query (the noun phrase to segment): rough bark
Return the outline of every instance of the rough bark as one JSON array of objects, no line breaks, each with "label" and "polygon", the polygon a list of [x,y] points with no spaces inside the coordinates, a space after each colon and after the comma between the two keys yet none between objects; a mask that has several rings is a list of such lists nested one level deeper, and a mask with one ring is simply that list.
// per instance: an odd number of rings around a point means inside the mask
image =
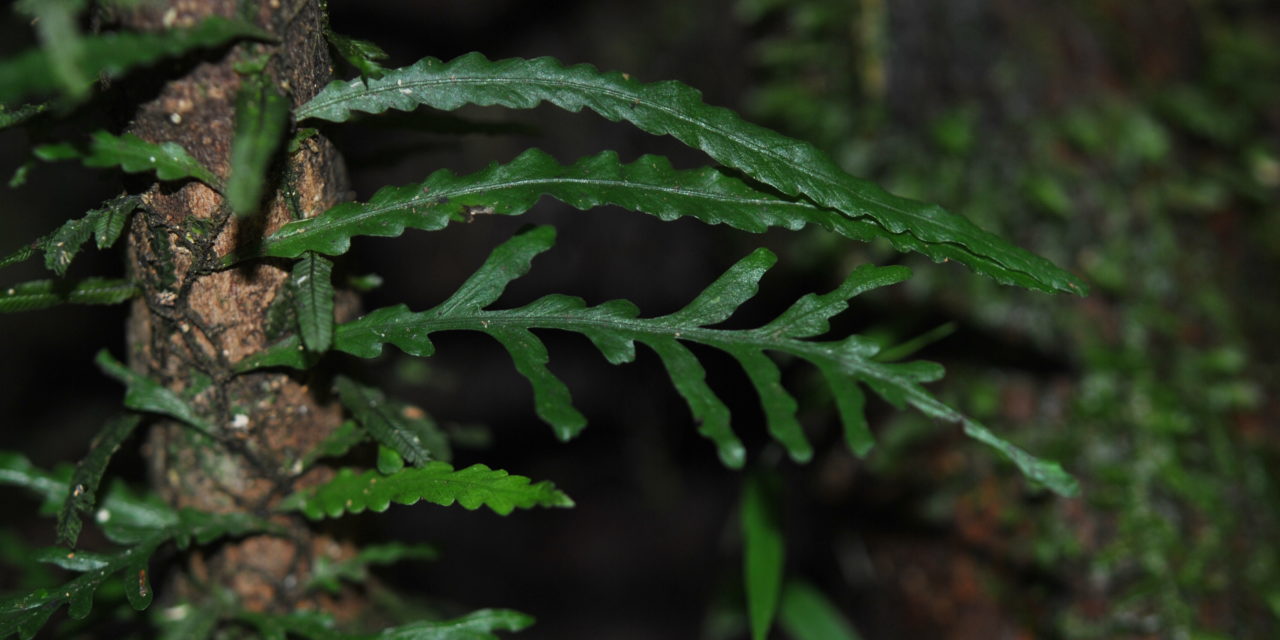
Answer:
[{"label": "rough bark", "polygon": [[[334,148],[322,137],[315,135],[273,167],[262,210],[250,218],[236,219],[216,191],[201,183],[153,184],[144,193],[145,212],[135,218],[129,233],[129,259],[133,276],[146,293],[134,303],[128,329],[130,366],[184,395],[214,427],[212,438],[170,421],[154,425],[145,446],[154,488],[172,505],[212,512],[247,511],[267,516],[275,502],[297,487],[322,479],[324,469],[302,474],[291,464],[340,424],[340,409],[327,396],[323,382],[274,372],[232,376],[230,365],[268,343],[267,308],[280,299],[289,280],[287,263],[259,262],[229,270],[218,270],[217,259],[238,245],[270,232],[296,216],[310,217],[332,205],[345,193],[346,173]],[[311,0],[174,0],[142,4],[118,18],[128,27],[145,31],[191,25],[212,14],[251,20],[280,38],[276,43],[243,43],[178,64],[162,86],[154,87],[133,114],[128,130],[149,141],[176,141],[224,178],[228,175],[236,93],[241,82],[234,63],[269,55],[268,72],[279,89],[297,105],[312,97],[331,77],[320,4]],[[288,611],[300,608],[325,608],[345,618],[361,606],[349,595],[321,602],[304,592],[316,553],[343,554],[340,545],[312,533],[301,520],[276,515],[291,535],[249,537],[194,557],[175,579],[178,593],[197,602],[215,592],[232,593],[244,608],[254,611]]]}]

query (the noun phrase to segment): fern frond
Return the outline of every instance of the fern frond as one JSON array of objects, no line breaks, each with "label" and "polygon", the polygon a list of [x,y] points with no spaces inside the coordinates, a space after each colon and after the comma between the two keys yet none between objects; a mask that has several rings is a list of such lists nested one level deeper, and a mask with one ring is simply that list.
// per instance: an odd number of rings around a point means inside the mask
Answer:
[{"label": "fern frond", "polygon": [[293,266],[290,282],[294,295],[295,312],[302,340],[308,351],[314,354],[324,354],[331,346],[334,322],[334,288],[332,282],[333,263],[326,258],[313,252],[308,252]]},{"label": "fern frond", "polygon": [[[495,164],[478,172],[460,177],[445,169],[435,172],[419,184],[379,189],[368,203],[342,203],[315,217],[289,223],[254,246],[242,248],[224,259],[224,265],[252,257],[296,257],[309,250],[334,255],[345,253],[353,236],[399,236],[407,228],[438,230],[453,221],[465,221],[476,215],[521,215],[534,206],[542,196],[549,196],[581,210],[609,204],[654,215],[668,222],[687,215],[708,224],[722,224],[755,234],[776,226],[797,231],[810,223],[852,239],[867,240],[886,235],[877,225],[802,201],[783,199],[714,168],[676,171],[665,157],[648,155],[630,164],[621,163],[615,151],[607,151],[565,167],[541,150],[529,149],[506,165]],[[889,238],[896,245],[903,240],[896,235]]]},{"label": "fern frond", "polygon": [[57,535],[59,542],[74,548],[82,527],[80,516],[92,512],[96,502],[97,490],[108,463],[118,448],[133,432],[141,422],[141,416],[129,413],[115,416],[108,421],[90,443],[89,453],[78,463],[68,483],[70,488],[69,494],[58,514]]},{"label": "fern frond", "polygon": [[72,260],[89,237],[93,236],[99,249],[110,247],[118,239],[129,216],[141,204],[141,197],[133,195],[122,195],[104,202],[100,208],[91,210],[82,217],[69,220],[52,233],[32,242],[0,260],[0,267],[19,263],[33,256],[37,250],[44,253],[46,267],[58,275],[64,275]]},{"label": "fern frond", "polygon": [[271,640],[284,640],[288,635],[318,640],[498,640],[497,631],[521,631],[534,623],[533,617],[516,611],[497,609],[481,609],[455,619],[444,621],[422,621],[385,629],[375,634],[349,633],[338,630],[331,615],[309,611],[275,614],[243,611],[236,617],[254,627],[262,637]]},{"label": "fern frond", "polygon": [[530,485],[530,479],[478,464],[456,471],[448,463],[430,462],[422,467],[406,468],[392,475],[383,475],[375,471],[358,472],[342,468],[330,482],[289,495],[278,505],[280,511],[300,511],[310,518],[338,517],[346,513],[360,513],[367,509],[377,512],[385,511],[392,502],[411,506],[422,500],[448,507],[456,502],[470,511],[485,505],[500,515],[507,515],[516,508],[573,506],[573,501],[547,480]]},{"label": "fern frond", "polygon": [[208,437],[216,430],[207,420],[197,414],[191,406],[177,394],[143,375],[132,370],[112,357],[110,353],[105,349],[98,352],[95,361],[104,373],[126,385],[125,406],[135,410],[169,416],[182,422]]},{"label": "fern frond", "polygon": [[283,140],[290,110],[289,100],[279,92],[265,74],[255,73],[245,78],[236,97],[235,108],[235,125],[231,147],[229,176],[226,191],[227,201],[236,215],[243,217],[252,214],[259,206],[269,167],[275,154]]},{"label": "fern frond", "polygon": [[779,605],[778,618],[779,625],[793,640],[862,640],[860,636],[844,617],[837,606],[819,590],[809,583],[796,581],[792,581],[785,584]]},{"label": "fern frond", "polygon": [[85,4],[74,0],[48,0],[44,1],[19,0],[13,8],[31,18],[43,50],[47,55],[50,67],[65,94],[72,98],[78,98],[88,91],[92,80],[85,76],[81,66],[83,54],[83,43],[78,25],[78,16]]},{"label": "fern frond", "polygon": [[341,402],[353,415],[360,424],[378,442],[394,451],[411,464],[421,467],[431,460],[448,460],[449,452],[445,435],[420,409],[390,400],[379,390],[363,385],[345,376],[338,376],[333,380]]},{"label": "fern frond", "polygon": [[1048,291],[1083,292],[1084,283],[1046,260],[1013,245],[943,208],[892,195],[870,182],[847,175],[818,148],[745,121],[729,110],[704,104],[700,92],[674,81],[646,84],[620,73],[605,73],[588,64],[567,67],[552,58],[489,60],[476,52],[445,62],[428,57],[409,67],[388,71],[380,77],[334,82],[294,112],[298,121],[313,118],[343,123],[355,112],[381,113],[389,109],[412,110],[424,105],[449,111],[470,104],[526,109],[547,102],[570,111],[589,109],[612,121],[626,121],[654,135],[670,135],[718,161],[795,198],[804,198],[853,218],[873,219],[881,236],[897,238],[896,246],[923,253],[938,261],[951,258],[1003,283]]},{"label": "fern frond", "polygon": [[15,108],[9,108],[0,103],[0,130],[21,124],[35,117],[48,110],[49,106],[47,103],[34,103],[30,104],[24,104]]},{"label": "fern frond", "polygon": [[749,623],[753,640],[764,640],[771,630],[778,607],[782,584],[785,555],[785,546],[778,509],[775,481],[771,475],[753,474],[746,477],[740,508],[740,521],[743,546],[743,578]]},{"label": "fern frond", "polygon": [[366,440],[369,434],[353,420],[346,420],[313,449],[307,452],[293,462],[285,466],[285,470],[296,475],[311,467],[319,458],[335,458],[343,456],[355,446]]},{"label": "fern frond", "polygon": [[33,153],[42,160],[49,161],[80,159],[85,166],[94,168],[117,167],[129,173],[154,172],[160,180],[175,180],[194,178],[219,191],[223,191],[223,183],[216,174],[193,157],[183,146],[171,141],[156,143],[148,142],[131,133],[118,136],[103,130],[92,133],[87,149],[81,149],[70,143],[61,143],[42,145],[34,149]]},{"label": "fern frond", "polygon": [[132,280],[95,278],[87,278],[82,280],[73,281],[65,280],[39,280],[18,284],[0,291],[0,313],[38,310],[66,303],[73,304],[102,305],[117,304],[135,297],[139,292],[137,285]]},{"label": "fern frond", "polygon": [[353,66],[362,76],[371,77],[378,77],[387,71],[378,61],[388,59],[388,54],[374,43],[345,36],[337,33],[330,29],[325,29],[325,37],[333,48],[345,61]]},{"label": "fern frond", "polygon": [[[118,32],[80,38],[81,50],[77,65],[86,82],[93,82],[100,77],[115,78],[132,68],[148,64],[166,57],[175,56],[198,49],[214,47],[240,39],[274,40],[273,36],[250,24],[213,16],[190,28],[170,30],[156,33]],[[50,53],[42,49],[32,49],[0,62],[0,103],[11,103],[31,96],[55,93],[62,85],[62,79],[54,70],[55,63]]]},{"label": "fern frond", "polygon": [[[1073,494],[1076,482],[1056,464],[1039,460],[930,396],[920,385],[940,378],[941,367],[928,362],[884,363],[876,361],[878,346],[856,335],[837,341],[805,340],[826,332],[831,317],[845,310],[849,299],[865,291],[907,279],[908,268],[860,266],[832,293],[805,295],[769,324],[750,330],[712,329],[755,292],[758,280],[776,259],[763,248],[744,258],[683,309],[667,316],[641,319],[635,305],[620,299],[589,308],[580,298],[551,294],[519,308],[487,311],[509,282],[527,272],[532,258],[554,244],[554,229],[543,227],[524,232],[494,250],[487,262],[448,299],[433,309],[415,314],[402,305],[380,309],[335,329],[334,349],[361,357],[376,357],[388,343],[414,356],[430,356],[435,350],[429,336],[436,331],[465,330],[489,334],[501,342],[534,389],[537,413],[564,440],[577,434],[586,421],[571,405],[567,388],[546,369],[547,349],[529,329],[558,329],[586,335],[613,365],[634,360],[636,340],[656,351],[701,427],[699,432],[715,441],[724,464],[740,468],[744,461],[743,447],[728,425],[728,411],[705,383],[703,369],[682,342],[700,343],[734,355],[747,373],[761,398],[770,432],[798,462],[808,460],[813,453],[795,418],[795,401],[779,383],[779,372],[765,351],[787,353],[816,365],[831,385],[852,440],[866,440],[860,397],[848,395],[855,383],[862,383],[896,406],[910,405],[929,416],[961,425],[968,435],[1003,452],[1029,477],[1063,494]],[[265,366],[307,366],[296,338],[284,340],[236,365],[242,371]]]},{"label": "fern frond", "polygon": [[405,560],[435,560],[440,554],[433,546],[422,544],[406,544],[397,542],[364,546],[354,557],[336,561],[322,554],[317,557],[312,572],[309,588],[323,589],[332,593],[337,593],[343,580],[358,583],[369,582],[369,566],[394,564]]}]

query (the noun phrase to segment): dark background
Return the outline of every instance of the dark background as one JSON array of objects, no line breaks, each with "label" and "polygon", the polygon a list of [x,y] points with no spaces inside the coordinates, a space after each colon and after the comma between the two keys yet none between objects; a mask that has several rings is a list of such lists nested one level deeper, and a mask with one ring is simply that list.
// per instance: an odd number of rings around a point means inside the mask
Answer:
[{"label": "dark background", "polygon": [[[873,401],[868,412],[882,443],[865,462],[845,450],[829,406],[803,365],[784,368],[818,453],[809,466],[793,466],[767,438],[751,386],[726,355],[697,349],[754,462],[783,474],[789,575],[819,586],[866,638],[937,637],[1166,638],[1198,631],[1233,637],[1275,637],[1280,610],[1275,518],[1275,391],[1280,113],[1276,7],[1273,3],[1209,1],[1027,3],[986,0],[532,2],[343,2],[329,2],[335,30],[382,44],[392,67],[479,50],[492,58],[548,55],[650,80],[676,79],[701,89],[706,100],[821,145],[853,172],[962,213],[1091,280],[1093,295],[1083,300],[1024,293],[989,283],[964,270],[806,233],[747,234],[609,209],[577,212],[547,201],[527,215],[355,243],[348,268],[382,275],[386,284],[365,297],[366,309],[401,302],[422,310],[445,298],[496,245],[525,223],[555,224],[560,240],[498,303],[507,307],[556,291],[598,302],[627,297],[650,316],[675,311],[753,246],[771,246],[782,259],[730,327],[765,323],[802,293],[827,290],[861,261],[911,264],[915,280],[859,301],[836,327],[902,340],[954,320],[957,331],[919,354],[945,363],[951,375],[930,389],[1036,453],[1060,460],[1083,481],[1084,497],[1065,501],[1029,488],[992,453],[944,427]],[[556,371],[591,424],[579,439],[563,445],[533,416],[531,395],[500,347],[482,336],[441,336],[425,365],[393,353],[357,368],[453,428],[484,426],[492,446],[457,450],[455,464],[478,462],[556,484],[575,499],[577,508],[496,515],[430,506],[399,507],[340,526],[367,540],[429,542],[444,551],[439,562],[398,565],[379,574],[443,611],[506,606],[538,616],[526,638],[743,638],[736,511],[742,475],[721,467],[651,352],[620,368],[607,365],[584,338],[545,334]],[[22,450],[41,466],[76,459],[121,392],[91,365],[98,348],[123,354],[123,308],[64,308],[0,317],[0,448]],[[350,167],[354,196],[365,200],[381,185],[415,182],[441,167],[467,173],[536,145],[565,162],[609,148],[629,160],[647,152],[668,155],[679,168],[705,165],[702,154],[599,117],[541,108],[523,112],[468,108],[457,114],[471,122],[517,124],[521,134],[440,134],[438,118],[369,119],[330,132]],[[116,193],[113,176],[41,164],[23,187],[0,194],[0,251],[8,251]],[[6,490],[10,528],[30,545],[51,543],[50,521],[25,518],[35,504]],[[0,133],[0,177],[24,162],[31,139],[21,132]],[[90,251],[77,258],[73,275],[120,273],[118,254]],[[10,17],[0,32],[0,52],[10,55],[31,43],[27,26]],[[6,283],[45,277],[35,263],[6,269]],[[136,453],[115,460],[112,471],[141,480]]]}]

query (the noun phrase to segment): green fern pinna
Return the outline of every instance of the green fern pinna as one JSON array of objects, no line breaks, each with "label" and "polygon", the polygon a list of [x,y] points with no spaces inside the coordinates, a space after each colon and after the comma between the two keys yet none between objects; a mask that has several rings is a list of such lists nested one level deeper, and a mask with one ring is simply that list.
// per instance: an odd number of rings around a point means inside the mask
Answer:
[{"label": "green fern pinna", "polygon": [[[160,549],[212,550],[211,544],[292,544],[309,535],[307,521],[422,501],[506,514],[515,509],[573,505],[555,486],[478,464],[454,469],[447,435],[425,414],[347,376],[320,376],[346,415],[303,447],[280,448],[273,459],[245,444],[244,434],[258,417],[237,401],[237,380],[300,380],[288,370],[327,370],[346,357],[373,358],[390,345],[416,358],[433,355],[432,334],[447,331],[483,332],[498,342],[533,389],[534,411],[561,440],[571,440],[587,425],[564,383],[547,368],[549,353],[535,330],[569,331],[587,337],[611,365],[634,361],[637,342],[657,354],[696,424],[725,466],[741,470],[749,456],[690,344],[723,351],[737,361],[757,392],[770,436],[799,464],[814,456],[772,353],[793,356],[815,367],[833,396],[849,448],[864,456],[874,442],[863,413],[864,391],[954,425],[1011,460],[1030,480],[1064,496],[1076,492],[1075,481],[1056,464],[1040,460],[935,399],[921,386],[943,376],[933,362],[888,362],[874,341],[857,335],[820,340],[855,295],[909,278],[906,267],[859,266],[833,291],[800,295],[780,316],[749,330],[716,328],[752,297],[777,257],[763,248],[746,255],[677,312],[650,317],[624,299],[595,304],[553,293],[516,308],[494,308],[504,289],[555,243],[553,227],[529,228],[502,244],[450,296],[424,311],[397,304],[354,317],[335,302],[333,262],[359,236],[400,236],[410,229],[432,231],[482,216],[520,216],[548,197],[582,210],[610,204],[670,221],[684,216],[753,233],[815,226],[856,241],[886,240],[896,249],[959,262],[999,282],[1046,292],[1085,293],[1073,275],[935,206],[900,198],[844,172],[813,146],[744,121],[730,110],[706,105],[697,91],[675,82],[654,83],[545,58],[491,61],[479,53],[385,69],[378,47],[333,33],[318,2],[240,3],[236,18],[111,2],[92,9],[122,27],[90,35],[79,33],[84,1],[27,2],[15,8],[33,18],[41,46],[0,61],[0,127],[43,125],[102,95],[104,82],[127,82],[136,71],[174,57],[222,65],[234,94],[229,149],[190,148],[143,127],[92,131],[83,139],[52,140],[31,149],[38,162],[67,161],[135,174],[130,191],[14,250],[0,267],[42,256],[53,277],[0,289],[0,312],[18,312],[62,303],[111,304],[129,301],[188,350],[194,373],[179,381],[146,364],[147,346],[134,345],[126,366],[104,350],[97,365],[126,387],[122,413],[108,420],[80,463],[42,471],[18,453],[0,453],[0,482],[32,490],[56,518],[60,547],[37,551],[38,558],[75,574],[64,585],[45,585],[0,601],[0,637],[32,638],[65,605],[74,620],[88,617],[95,600],[119,596],[140,611],[152,603],[152,555]],[[545,103],[574,112],[586,110],[701,150],[715,165],[677,171],[665,157],[645,156],[626,164],[608,149],[565,166],[536,148],[466,176],[442,169],[413,184],[383,187],[366,202],[341,202],[312,211],[294,195],[304,180],[280,163],[324,142],[317,128],[337,126],[356,115],[483,105],[526,110]],[[209,638],[248,633],[270,638],[486,638],[527,627],[533,618],[515,611],[486,609],[450,619],[345,618],[301,603],[367,577],[368,566],[433,555],[424,547],[394,544],[304,559],[310,579],[273,606],[255,606],[232,586],[161,593],[162,610],[151,618],[164,638]],[[117,481],[98,492],[111,456],[144,425],[169,425],[183,435],[160,437],[171,457],[237,455],[254,461],[272,486],[247,506],[202,507],[168,487],[140,493]],[[782,544],[767,477],[749,477],[741,509],[747,618],[756,639],[793,608],[834,616],[820,593],[782,580]],[[280,275],[264,313],[266,343],[240,353],[208,349],[233,328],[204,326],[188,311],[202,284],[237,270],[262,267]],[[299,23],[323,37],[360,75],[307,92],[280,79]],[[67,267],[87,242],[105,249],[123,238],[151,259],[124,278],[66,279]],[[201,219],[163,220],[161,187],[208,195],[212,213]],[[76,546],[86,516],[115,547],[94,552]],[[271,221],[265,202],[280,202],[292,219]],[[375,442],[377,460],[359,460],[357,444]]]}]

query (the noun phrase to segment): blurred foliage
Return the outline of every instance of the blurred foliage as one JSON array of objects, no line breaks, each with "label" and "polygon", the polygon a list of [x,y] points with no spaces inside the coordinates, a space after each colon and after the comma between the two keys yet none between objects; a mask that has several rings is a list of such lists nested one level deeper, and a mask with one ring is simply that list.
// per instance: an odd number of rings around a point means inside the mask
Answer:
[{"label": "blurred foliage", "polygon": [[[873,483],[901,483],[927,472],[932,499],[913,506],[922,520],[947,523],[965,543],[1039,578],[990,587],[1016,626],[1039,635],[1072,638],[1158,638],[1280,637],[1280,516],[1277,479],[1275,348],[1268,337],[1280,314],[1273,290],[1280,259],[1280,48],[1280,8],[1263,3],[1204,0],[1188,4],[1181,20],[1190,62],[1170,64],[1117,21],[1118,4],[1104,0],[1076,2],[1067,10],[1107,64],[1082,70],[1059,64],[1064,44],[1040,36],[1071,25],[1046,24],[1043,10],[982,3],[984,25],[1004,24],[985,74],[967,85],[945,82],[949,69],[928,69],[940,88],[935,96],[895,88],[895,73],[920,62],[894,29],[893,10],[922,11],[913,5],[875,0],[741,0],[738,15],[766,35],[753,53],[762,81],[753,99],[753,116],[792,134],[816,141],[855,174],[872,176],[899,194],[950,205],[975,222],[1088,277],[1095,293],[1070,308],[1045,296],[1023,295],[982,279],[953,279],[935,269],[917,269],[909,302],[964,319],[954,340],[994,335],[1005,350],[1032,353],[1034,365],[1008,365],[1003,354],[964,353],[951,360],[953,401],[983,420],[1020,428],[1025,443],[1061,461],[1082,480],[1082,499],[1036,500],[1009,482],[981,483],[992,462],[967,455],[963,464],[899,464],[935,450],[945,431],[913,418],[914,428],[893,426],[867,465]],[[1147,19],[1164,8],[1125,8]]]}]

